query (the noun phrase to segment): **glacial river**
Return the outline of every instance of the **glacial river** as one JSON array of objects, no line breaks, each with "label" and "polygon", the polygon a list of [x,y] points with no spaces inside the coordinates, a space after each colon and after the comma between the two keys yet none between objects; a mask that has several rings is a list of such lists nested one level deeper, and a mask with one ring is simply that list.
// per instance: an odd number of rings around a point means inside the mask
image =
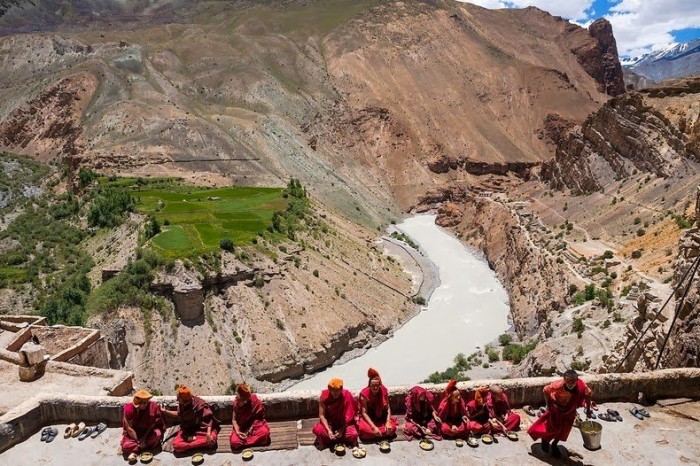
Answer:
[{"label": "glacial river", "polygon": [[344,379],[346,388],[353,389],[363,388],[367,383],[366,374],[368,367],[376,367],[386,385],[410,385],[424,380],[430,373],[443,370],[452,365],[454,357],[459,353],[468,355],[496,338],[510,327],[507,321],[509,310],[507,293],[495,274],[484,260],[477,257],[455,238],[436,225],[434,215],[421,215],[406,219],[396,227],[413,239],[438,269],[440,283],[431,296],[425,309],[396,331],[392,337],[358,357],[342,364],[336,364],[291,387],[290,390],[323,389],[330,378],[337,377]]}]

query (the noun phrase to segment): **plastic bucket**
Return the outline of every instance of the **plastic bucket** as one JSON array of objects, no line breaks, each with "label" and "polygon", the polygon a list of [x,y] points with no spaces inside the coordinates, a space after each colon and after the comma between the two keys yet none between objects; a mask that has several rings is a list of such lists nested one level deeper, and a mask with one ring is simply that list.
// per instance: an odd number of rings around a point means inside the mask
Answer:
[{"label": "plastic bucket", "polygon": [[589,450],[597,450],[601,448],[602,424],[589,420],[588,420],[581,423],[579,428],[582,436],[584,447]]}]

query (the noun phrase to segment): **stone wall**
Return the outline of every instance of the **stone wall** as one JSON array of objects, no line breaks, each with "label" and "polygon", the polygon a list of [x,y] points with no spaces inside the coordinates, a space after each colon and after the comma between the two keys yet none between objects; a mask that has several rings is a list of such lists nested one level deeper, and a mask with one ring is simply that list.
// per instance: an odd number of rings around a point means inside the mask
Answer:
[{"label": "stone wall", "polygon": [[[105,422],[116,427],[121,421],[123,405],[130,401],[131,397],[67,396],[39,396],[25,402],[0,418],[0,424],[8,424],[15,435],[0,435],[0,452],[20,442],[44,425],[80,419],[87,423]],[[583,377],[594,391],[593,397],[597,402],[626,401],[637,402],[640,392],[648,400],[672,398],[700,398],[700,369],[670,369],[646,373],[591,375]],[[261,394],[260,397],[266,406],[266,416],[270,421],[309,418],[317,417],[319,391],[299,391],[286,393]],[[514,408],[527,404],[542,404],[542,387],[558,378],[527,378],[523,379],[513,379],[463,382],[458,385],[460,389],[467,393],[479,386],[490,383],[498,383],[506,389]],[[230,424],[233,396],[203,396],[213,407],[218,419]],[[403,412],[405,396],[411,387],[389,387],[390,402],[393,411],[398,414]],[[442,394],[445,385],[423,385],[433,393]],[[156,402],[175,405],[175,397],[155,397]]]}]

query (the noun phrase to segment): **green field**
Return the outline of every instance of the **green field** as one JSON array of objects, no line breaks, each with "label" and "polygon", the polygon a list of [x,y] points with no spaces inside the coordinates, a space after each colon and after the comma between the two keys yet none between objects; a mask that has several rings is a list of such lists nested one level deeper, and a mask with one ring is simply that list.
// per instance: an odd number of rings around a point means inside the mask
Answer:
[{"label": "green field", "polygon": [[[118,186],[127,189],[137,201],[136,210],[143,214],[154,214],[162,226],[162,231],[151,240],[151,245],[165,256],[175,258],[184,258],[219,249],[219,241],[223,238],[231,238],[236,245],[247,244],[269,225],[275,211],[284,210],[288,202],[283,196],[283,188],[234,187],[205,189],[184,185],[174,180],[159,180],[137,183],[135,179],[118,179]],[[103,178],[99,183],[105,186],[112,184]]]}]

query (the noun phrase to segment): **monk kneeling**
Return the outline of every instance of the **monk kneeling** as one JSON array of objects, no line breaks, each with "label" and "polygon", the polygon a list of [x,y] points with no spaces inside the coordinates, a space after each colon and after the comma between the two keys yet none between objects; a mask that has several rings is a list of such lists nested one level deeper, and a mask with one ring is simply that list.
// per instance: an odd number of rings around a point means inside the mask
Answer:
[{"label": "monk kneeling", "polygon": [[270,431],[267,423],[264,418],[264,407],[262,403],[246,384],[240,384],[237,388],[237,396],[233,403],[233,430],[230,439],[231,447],[234,451],[249,447],[268,445],[270,442]]},{"label": "monk kneeling", "polygon": [[492,423],[492,432],[504,433],[508,431],[515,431],[520,429],[520,416],[516,413],[512,412],[507,395],[500,386],[495,384],[490,386],[489,392],[486,403],[489,415],[494,423]]},{"label": "monk kneeling", "polygon": [[474,399],[467,403],[467,415],[469,419],[466,427],[470,434],[478,436],[491,433],[491,425],[489,413],[486,404],[486,398],[489,392],[488,386],[477,388]]},{"label": "monk kneeling", "polygon": [[452,439],[466,439],[468,435],[467,426],[467,410],[463,399],[457,386],[457,381],[452,378],[447,385],[444,396],[438,409],[438,417],[442,420],[441,429],[442,434],[445,438]]},{"label": "monk kneeling", "polygon": [[433,394],[423,388],[415,385],[406,396],[406,422],[404,428],[404,435],[409,441],[415,438],[422,438],[430,436],[436,439],[441,438],[439,425],[441,421],[434,408],[434,399]]},{"label": "monk kneeling", "polygon": [[125,405],[122,419],[123,433],[121,444],[123,454],[128,456],[130,462],[135,461],[139,453],[157,448],[162,441],[165,425],[160,407],[155,402],[151,401],[152,396],[147,390],[139,390],[135,395],[132,402]]},{"label": "monk kneeling", "polygon": [[388,395],[388,391],[382,383],[378,372],[374,369],[370,368],[368,371],[369,382],[367,387],[362,390],[359,396],[360,406],[360,418],[358,422],[359,435],[361,440],[368,442],[395,437],[397,426],[397,420],[391,417],[391,412]]},{"label": "monk kneeling", "polygon": [[348,391],[343,389],[343,381],[339,379],[332,379],[328,385],[328,389],[322,391],[319,401],[319,423],[313,428],[313,432],[316,436],[315,444],[320,450],[340,443],[350,447],[358,446],[358,433],[355,425],[356,407],[352,394]]},{"label": "monk kneeling", "polygon": [[219,421],[215,418],[209,405],[202,399],[193,395],[190,389],[184,386],[180,386],[177,391],[178,411],[165,411],[166,414],[173,417],[177,416],[180,420],[180,429],[173,442],[173,449],[175,453],[183,453],[194,449],[213,448],[217,447],[217,440],[219,429]]}]

